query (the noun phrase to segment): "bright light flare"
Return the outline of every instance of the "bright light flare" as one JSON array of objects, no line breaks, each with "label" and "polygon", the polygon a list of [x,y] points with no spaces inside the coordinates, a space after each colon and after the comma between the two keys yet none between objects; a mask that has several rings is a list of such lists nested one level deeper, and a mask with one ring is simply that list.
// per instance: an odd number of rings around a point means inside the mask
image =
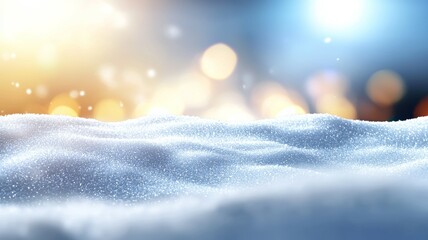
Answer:
[{"label": "bright light flare", "polygon": [[319,26],[326,30],[330,31],[334,31],[343,30],[356,26],[361,20],[363,13],[363,0],[313,0],[312,5],[312,13],[314,18],[314,22]]},{"label": "bright light flare", "polygon": [[52,115],[61,115],[65,116],[78,117],[78,113],[71,108],[67,106],[59,106],[55,108],[49,113]]},{"label": "bright light flare", "polygon": [[0,38],[6,42],[28,42],[27,39],[31,38],[31,42],[38,42],[35,40],[48,40],[52,41],[52,39],[63,40],[73,36],[73,39],[80,37],[79,41],[84,41],[83,37],[93,36],[95,30],[103,29],[103,25],[118,29],[126,28],[129,24],[129,20],[127,15],[110,5],[102,1],[68,0],[2,0],[0,22],[2,26]]},{"label": "bright light flare", "polygon": [[207,49],[204,53],[200,61],[201,69],[204,74],[208,77],[212,79],[219,80],[224,80],[230,77],[234,71],[237,65],[238,57],[234,50],[227,45],[223,44],[224,43],[220,43],[212,46]]},{"label": "bright light flare", "polygon": [[3,37],[13,39],[19,34],[24,33],[30,33],[37,34],[38,36],[47,34],[59,29],[67,20],[73,17],[72,14],[76,5],[71,1],[45,0],[32,1],[26,0],[4,0],[3,6],[4,8],[3,15],[4,26],[3,33]]},{"label": "bright light flare", "polygon": [[369,80],[366,87],[367,94],[373,102],[379,105],[384,106],[390,106],[396,103],[401,100],[405,93],[405,87],[403,79],[396,73],[388,70],[382,70],[375,73]]},{"label": "bright light flare", "polygon": [[343,118],[352,119],[356,119],[357,117],[357,112],[355,107],[349,100],[342,96],[326,95],[321,98],[316,104],[316,108],[317,112],[321,113],[325,113],[335,115]]},{"label": "bright light flare", "polygon": [[80,112],[80,105],[66,93],[64,93],[58,95],[52,99],[49,105],[48,112],[49,114],[54,115],[62,115],[75,117],[79,116]]},{"label": "bright light flare", "polygon": [[185,110],[185,104],[183,100],[180,96],[176,89],[168,85],[164,84],[159,86],[157,90],[152,97],[151,102],[152,107],[151,108],[149,114],[167,114],[182,115]]},{"label": "bright light flare", "polygon": [[94,118],[100,121],[111,122],[115,122],[124,120],[125,116],[125,111],[121,102],[115,99],[104,99],[100,101],[95,105],[93,116]]},{"label": "bright light flare", "polygon": [[293,115],[303,114],[308,113],[306,103],[302,97],[298,93],[284,88],[279,84],[275,82],[266,82],[259,85],[255,88],[255,92],[253,92],[253,101],[259,110],[262,116],[267,118],[271,118],[288,116]]}]

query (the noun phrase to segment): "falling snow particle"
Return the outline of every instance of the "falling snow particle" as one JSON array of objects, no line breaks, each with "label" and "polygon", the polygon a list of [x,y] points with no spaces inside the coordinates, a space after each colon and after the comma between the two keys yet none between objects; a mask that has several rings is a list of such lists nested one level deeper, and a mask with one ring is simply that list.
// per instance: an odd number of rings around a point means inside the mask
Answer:
[{"label": "falling snow particle", "polygon": [[147,72],[147,76],[150,78],[155,78],[157,74],[156,70],[154,69],[149,69]]},{"label": "falling snow particle", "polygon": [[327,44],[331,43],[332,42],[332,38],[331,37],[328,37],[324,38],[324,43]]}]

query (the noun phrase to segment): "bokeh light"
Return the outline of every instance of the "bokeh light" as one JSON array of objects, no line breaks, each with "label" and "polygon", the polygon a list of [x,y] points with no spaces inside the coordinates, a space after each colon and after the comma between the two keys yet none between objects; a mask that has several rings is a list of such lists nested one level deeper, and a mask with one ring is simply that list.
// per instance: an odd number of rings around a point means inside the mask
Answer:
[{"label": "bokeh light", "polygon": [[209,103],[213,95],[213,85],[209,79],[203,75],[195,71],[192,71],[187,73],[180,77],[178,85],[176,89],[185,103],[186,107],[191,108],[201,108],[206,107]]},{"label": "bokeh light", "polygon": [[[401,15],[398,5],[357,0],[257,1],[241,5],[229,1],[211,2],[204,0],[197,4],[193,1],[180,3],[170,0],[158,2],[142,1],[86,0],[2,0],[0,7],[0,115],[18,113],[55,114],[98,119],[104,121],[116,121],[156,114],[194,115],[218,120],[238,122],[266,118],[287,117],[298,114],[313,113],[328,113],[347,118],[377,121],[395,120],[426,115],[428,90],[425,62],[428,51],[424,47],[427,40],[421,27],[413,32],[407,29],[423,25],[415,21],[410,13],[420,11],[421,20],[426,14],[411,4],[402,5],[410,9],[407,15]],[[377,16],[377,21],[364,25],[374,19],[369,16]]]},{"label": "bokeh light", "polygon": [[206,118],[225,121],[232,122],[241,122],[250,121],[255,119],[252,112],[247,106],[244,99],[241,94],[240,94],[235,91],[228,91],[226,92],[222,92],[219,96],[214,102],[211,108],[203,113],[202,116]]},{"label": "bokeh light", "polygon": [[78,113],[70,107],[69,106],[65,106],[61,105],[62,106],[58,106],[52,109],[50,112],[51,115],[62,115],[66,116],[77,117],[78,115]]},{"label": "bokeh light", "polygon": [[358,116],[357,110],[355,105],[348,99],[347,94],[349,89],[346,77],[339,73],[335,71],[322,71],[311,76],[306,83],[306,90],[308,94],[311,98],[312,102],[315,107],[316,112],[321,113],[325,113],[330,114],[349,119],[356,119]]},{"label": "bokeh light", "polygon": [[237,54],[228,46],[224,44],[220,43],[214,45],[210,47],[204,52],[200,61],[201,69],[204,74],[210,78],[218,80],[223,80],[228,78],[232,74],[236,67],[238,59]]},{"label": "bokeh light", "polygon": [[152,106],[150,110],[150,114],[158,113],[162,113],[180,115],[184,113],[185,108],[185,104],[179,93],[176,89],[169,85],[164,85],[160,86],[153,96],[151,100],[151,104]]},{"label": "bokeh light", "polygon": [[316,108],[319,113],[326,113],[349,119],[355,119],[357,118],[357,114],[356,109],[352,103],[344,97],[336,95],[326,95],[321,98],[316,104]]},{"label": "bokeh light", "polygon": [[102,121],[112,122],[124,120],[125,118],[125,111],[123,108],[123,104],[119,101],[115,99],[104,99],[100,101],[95,105],[93,115],[95,119]]},{"label": "bokeh light", "polygon": [[308,112],[306,104],[303,99],[298,93],[287,90],[279,84],[274,82],[265,82],[256,87],[253,96],[253,103],[257,106],[262,117],[267,118],[273,118],[281,116],[303,114]]},{"label": "bokeh light", "polygon": [[346,78],[341,74],[335,71],[322,71],[317,73],[310,77],[306,83],[306,90],[309,96],[316,101],[320,98],[326,95],[345,95],[348,89],[347,82]]},{"label": "bokeh light", "polygon": [[405,87],[402,79],[397,73],[387,70],[382,70],[375,73],[369,80],[367,86],[367,94],[373,102],[377,103],[377,104],[385,106],[389,106],[397,102],[404,96],[405,92]]},{"label": "bokeh light", "polygon": [[63,115],[75,117],[79,116],[80,111],[81,107],[80,107],[79,103],[72,98],[66,93],[62,93],[53,98],[50,103],[49,106],[48,110],[49,114],[56,115]]}]

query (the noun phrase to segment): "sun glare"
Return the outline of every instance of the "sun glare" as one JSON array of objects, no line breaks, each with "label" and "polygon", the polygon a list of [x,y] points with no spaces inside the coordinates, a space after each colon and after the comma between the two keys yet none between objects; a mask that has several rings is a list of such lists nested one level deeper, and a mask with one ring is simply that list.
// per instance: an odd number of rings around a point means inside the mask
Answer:
[{"label": "sun glare", "polygon": [[76,6],[76,4],[72,1],[40,0],[35,1],[27,0],[5,0],[2,7],[4,8],[3,13],[3,37],[8,38],[12,40],[21,34],[28,34],[47,37],[45,35],[52,34],[61,27],[69,19],[73,17],[72,14]]},{"label": "sun glare", "polygon": [[326,30],[331,31],[339,31],[348,29],[356,26],[362,17],[363,9],[363,0],[314,0],[312,5],[313,9],[313,15],[316,25]]},{"label": "sun glare", "polygon": [[0,20],[2,27],[0,36],[3,42],[17,42],[27,41],[30,37],[32,41],[43,40],[48,40],[52,41],[54,39],[63,38],[73,33],[89,31],[107,24],[112,28],[125,28],[128,24],[128,17],[122,12],[103,1],[66,0],[1,0],[1,16]]}]

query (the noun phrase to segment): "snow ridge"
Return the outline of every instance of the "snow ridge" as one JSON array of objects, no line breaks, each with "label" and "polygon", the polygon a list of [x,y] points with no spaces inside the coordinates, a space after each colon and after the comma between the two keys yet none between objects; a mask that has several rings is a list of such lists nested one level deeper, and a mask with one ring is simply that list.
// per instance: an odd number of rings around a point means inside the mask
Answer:
[{"label": "snow ridge", "polygon": [[0,239],[137,239],[146,238],[169,239],[259,239],[264,236],[268,239],[298,238],[355,239],[380,237],[393,239],[408,238],[418,239],[427,234],[428,206],[425,201],[428,196],[428,118],[420,118],[401,122],[379,123],[346,120],[327,115],[306,115],[245,123],[233,124],[190,117],[165,116],[149,117],[116,123],[105,123],[86,119],[37,115],[11,115],[0,118]]}]

